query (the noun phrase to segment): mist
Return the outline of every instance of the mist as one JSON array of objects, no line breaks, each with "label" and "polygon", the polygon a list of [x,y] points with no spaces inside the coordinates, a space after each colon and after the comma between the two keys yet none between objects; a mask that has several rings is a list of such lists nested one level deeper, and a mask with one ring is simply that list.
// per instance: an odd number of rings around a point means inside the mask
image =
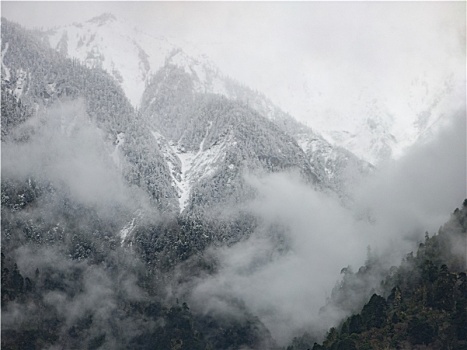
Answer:
[{"label": "mist", "polygon": [[[127,219],[137,209],[155,212],[151,209],[147,195],[141,190],[135,186],[131,186],[125,181],[117,164],[113,160],[111,155],[115,148],[107,138],[105,133],[94,124],[86,113],[84,101],[77,101],[61,102],[34,116],[16,130],[9,136],[21,142],[7,142],[2,145],[2,176],[4,180],[13,179],[20,182],[34,181],[51,186],[55,189],[54,193],[61,193],[83,206],[95,209],[101,218],[107,220],[114,220],[122,215]],[[122,163],[124,163],[123,155],[117,155]],[[44,203],[50,205],[54,203]]]},{"label": "mist", "polygon": [[[231,246],[208,248],[205,257],[213,257],[217,262],[216,273],[193,278],[171,291],[169,297],[184,296],[195,313],[202,315],[210,314],[223,318],[243,319],[246,311],[258,317],[281,346],[296,336],[310,330],[317,339],[346,316],[347,309],[323,308],[329,301],[331,291],[341,278],[341,270],[349,266],[356,271],[368,258],[368,248],[388,267],[399,264],[403,256],[416,248],[427,230],[432,235],[449,218],[449,214],[466,197],[466,149],[464,112],[460,111],[433,135],[422,139],[401,158],[384,164],[352,189],[352,201],[344,205],[337,197],[313,188],[302,182],[298,174],[279,173],[262,176],[247,175],[245,179],[258,193],[257,198],[241,208],[258,218],[258,227],[249,238]],[[83,205],[94,209],[101,218],[122,224],[131,217],[135,209],[149,207],[146,195],[124,181],[111,157],[114,147],[86,115],[82,101],[59,105],[31,119],[11,136],[21,142],[4,144],[2,152],[2,179],[49,181],[56,189]],[[88,338],[92,339],[119,329],[122,334],[106,339],[106,346],[111,348],[138,335],[138,327],[149,327],[146,321],[129,317],[120,319],[116,325],[109,321],[119,311],[118,300],[151,300],[136,283],[146,269],[129,250],[118,250],[107,257],[107,267],[111,260],[126,268],[114,271],[103,266],[89,265],[88,261],[69,260],[61,247],[41,247],[22,246],[11,253],[23,274],[33,276],[36,268],[43,273],[52,267],[66,289],[44,293],[43,302],[64,324],[63,334],[74,324],[91,314],[94,322]],[[35,320],[24,318],[28,314],[36,314],[38,310],[28,310],[32,306],[11,303],[4,313],[2,326],[9,330]],[[53,223],[58,198],[52,197],[51,202],[36,214]],[[375,275],[369,282],[368,290],[379,287],[380,276]],[[81,275],[77,282],[72,277]]]},{"label": "mist", "polygon": [[[191,302],[199,312],[240,317],[236,305],[241,304],[259,317],[280,344],[285,344],[294,336],[313,329],[317,337],[324,336],[326,330],[336,325],[346,314],[330,307],[324,313],[320,311],[338,280],[341,269],[348,266],[358,270],[368,257],[368,248],[388,267],[400,264],[402,257],[415,249],[426,231],[433,235],[466,196],[466,166],[465,119],[462,111],[456,115],[428,141],[420,142],[398,161],[388,162],[353,189],[354,204],[344,207],[338,199],[312,189],[289,174],[274,174],[259,178],[248,175],[247,180],[259,193],[258,199],[248,204],[248,209],[260,218],[262,223],[250,238],[231,247],[222,247],[209,252],[219,260],[219,271],[215,275],[198,279],[191,292]],[[371,282],[377,288],[380,279],[375,275]]]},{"label": "mist", "polygon": [[[54,327],[54,319],[60,325],[60,329],[54,331],[60,336],[60,343],[67,348],[76,348],[77,344],[72,333],[74,329],[80,329],[81,336],[88,341],[89,345],[101,339],[103,349],[119,348],[141,332],[150,322],[141,317],[125,314],[121,309],[123,303],[146,301],[150,300],[146,292],[138,286],[136,282],[144,272],[144,266],[129,252],[116,251],[107,256],[105,264],[90,264],[89,260],[78,261],[69,259],[61,247],[47,246],[38,247],[30,246],[22,246],[11,253],[17,262],[19,268],[25,276],[35,276],[35,288],[43,291],[38,301],[27,303],[12,301],[2,311],[2,330],[13,330],[25,327],[36,328],[50,323]],[[52,346],[47,349],[57,349],[60,347]],[[86,322],[93,325],[85,327]]]},{"label": "mist", "polygon": [[[130,249],[124,251],[118,238],[119,232],[137,213],[146,215],[144,222],[156,221],[160,215],[151,205],[147,194],[136,186],[130,186],[125,180],[118,165],[125,166],[125,158],[120,153],[120,164],[116,164],[112,158],[116,147],[86,114],[84,100],[60,102],[45,110],[40,111],[8,136],[12,142],[2,142],[2,196],[3,186],[36,187],[38,196],[31,204],[27,203],[14,219],[20,230],[2,221],[2,230],[17,230],[12,241],[6,233],[2,232],[2,245],[6,247],[7,259],[15,262],[24,277],[34,281],[33,302],[22,303],[20,298],[11,301],[4,307],[2,302],[2,332],[6,330],[14,331],[23,327],[46,327],[49,321],[52,325],[60,324],[60,329],[54,329],[62,345],[69,348],[75,348],[76,334],[69,336],[73,330],[90,342],[101,342],[104,348],[118,348],[137,335],[149,322],[121,311],[122,302],[148,301],[148,295],[137,283],[145,272],[145,266]],[[21,241],[26,232],[33,232],[38,231],[25,243]],[[5,210],[6,217],[12,215]],[[86,328],[86,322],[93,324]]]}]

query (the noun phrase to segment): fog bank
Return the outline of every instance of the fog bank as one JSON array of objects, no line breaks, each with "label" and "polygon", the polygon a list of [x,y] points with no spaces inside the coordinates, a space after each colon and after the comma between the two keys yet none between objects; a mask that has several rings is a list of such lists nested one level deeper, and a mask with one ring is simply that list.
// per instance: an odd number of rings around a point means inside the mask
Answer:
[{"label": "fog bank", "polygon": [[[259,191],[258,199],[249,204],[249,209],[261,219],[262,225],[250,238],[231,247],[224,247],[212,251],[220,263],[219,271],[215,275],[199,280],[191,294],[191,301],[199,311],[235,315],[237,303],[243,304],[261,319],[280,343],[285,344],[293,336],[305,330],[325,331],[341,318],[342,314],[319,314],[319,309],[325,304],[342,268],[350,265],[356,270],[365,263],[369,245],[373,253],[389,266],[399,264],[402,257],[416,248],[417,241],[422,241],[425,230],[435,234],[439,226],[448,220],[450,214],[466,197],[466,150],[464,113],[459,113],[432,138],[418,144],[399,160],[385,164],[353,191],[354,203],[350,208],[345,208],[335,199],[312,189],[288,174],[273,174],[261,178],[249,177],[247,181]],[[380,283],[377,278],[371,283]]]}]

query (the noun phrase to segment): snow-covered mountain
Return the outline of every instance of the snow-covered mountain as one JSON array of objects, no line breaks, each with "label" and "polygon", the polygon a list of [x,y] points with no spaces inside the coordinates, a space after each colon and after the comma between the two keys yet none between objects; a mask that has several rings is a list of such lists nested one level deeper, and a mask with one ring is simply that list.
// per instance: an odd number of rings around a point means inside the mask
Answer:
[{"label": "snow-covered mountain", "polygon": [[[465,98],[465,78],[461,73],[457,76],[445,72],[444,68],[434,67],[426,67],[427,73],[413,74],[401,80],[397,87],[397,94],[393,91],[380,91],[373,88],[379,84],[373,84],[365,88],[357,82],[355,87],[342,87],[333,97],[331,91],[322,92],[308,82],[301,84],[299,80],[284,90],[283,94],[274,99],[275,103],[281,106],[301,120],[306,120],[324,136],[330,143],[344,147],[361,158],[375,165],[387,159],[397,159],[411,146],[424,135],[434,133],[449,113],[457,108]],[[343,99],[342,103],[335,103],[337,98]],[[419,63],[424,67],[424,62]]]},{"label": "snow-covered mountain", "polygon": [[[169,142],[165,147],[171,167],[175,185],[179,188],[181,207],[196,205],[209,206],[227,201],[234,203],[249,195],[243,180],[244,171],[259,173],[294,169],[302,174],[307,181],[312,182],[318,181],[305,154],[292,137],[282,131],[273,123],[240,101],[233,101],[219,95],[197,93],[191,76],[181,67],[169,64],[158,72],[145,92],[141,108],[143,115],[154,130],[158,130]],[[160,135],[153,132],[158,139],[162,139]]]},{"label": "snow-covered mountain", "polygon": [[[247,201],[255,197],[254,189],[246,181],[246,174],[264,175],[273,172],[285,171],[300,174],[302,180],[321,190],[331,191],[346,200],[348,185],[368,172],[371,167],[343,148],[333,146],[319,134],[282,111],[263,95],[221,74],[215,66],[204,58],[196,58],[169,44],[159,52],[155,49],[159,58],[153,68],[141,71],[141,55],[124,54],[128,65],[139,69],[138,84],[144,87],[137,112],[124,96],[125,90],[135,88],[126,83],[134,77],[134,70],[119,66],[116,45],[135,49],[133,36],[124,34],[144,35],[126,28],[111,15],[103,15],[81,25],[75,24],[64,31],[56,30],[45,33],[25,32],[14,24],[5,22],[2,34],[2,95],[13,104],[8,114],[13,129],[17,124],[65,99],[84,98],[84,109],[90,119],[102,132],[106,156],[102,155],[110,165],[109,170],[121,175],[130,186],[135,186],[144,191],[154,206],[161,212],[185,217],[189,225],[197,220],[202,222],[203,235],[191,238],[203,246],[212,241],[236,242],[255,228],[255,220],[248,213],[238,212],[220,220],[218,214],[232,207],[234,213]],[[138,228],[146,219],[140,207],[120,217],[125,218],[119,225],[120,239],[130,242],[137,236]],[[34,41],[39,39],[45,44],[54,41],[46,36],[59,33],[63,40],[51,49]],[[87,38],[89,45],[78,45],[80,37]],[[8,128],[2,128],[5,138],[10,137]],[[74,130],[74,126],[64,123],[66,129]],[[121,35],[111,38],[118,30],[122,31]],[[101,33],[107,34],[109,38],[100,37]],[[69,50],[75,43],[77,50]],[[21,105],[25,112],[13,105]],[[72,35],[77,42],[68,40]],[[187,228],[191,234],[197,230]],[[2,119],[5,126],[10,122]],[[162,51],[167,54],[162,60]]]},{"label": "snow-covered mountain", "polygon": [[405,83],[401,87],[405,93],[405,101],[387,101],[383,93],[354,90],[346,91],[348,109],[343,110],[338,106],[323,105],[321,93],[307,82],[301,85],[297,82],[292,86],[273,104],[263,95],[239,89],[240,84],[222,75],[212,62],[187,44],[181,48],[163,37],[156,37],[144,32],[109,13],[105,13],[88,21],[46,31],[42,35],[51,47],[66,55],[77,59],[90,67],[101,67],[111,74],[120,85],[133,105],[139,108],[143,93],[151,78],[169,59],[172,64],[182,67],[194,76],[195,88],[197,92],[222,94],[230,99],[240,99],[270,118],[272,111],[280,106],[302,120],[306,119],[309,126],[319,133],[326,142],[350,151],[359,158],[375,165],[384,160],[398,157],[424,134],[433,132],[443,118],[445,107],[452,103],[453,91],[458,90],[459,82],[450,77],[439,76],[437,81],[426,82],[426,77],[421,76]]},{"label": "snow-covered mountain", "polygon": [[[88,68],[39,43],[35,33],[2,19],[2,140],[11,150],[24,141],[24,147],[34,149],[39,160],[38,169],[28,167],[26,189],[33,183],[44,192],[52,191],[59,197],[72,198],[92,213],[97,210],[82,196],[93,188],[107,208],[114,208],[117,218],[113,231],[118,232],[119,240],[131,241],[141,225],[152,217],[151,208],[165,215],[176,216],[181,212],[202,214],[216,206],[220,208],[241,203],[255,195],[243,178],[244,171],[267,172],[291,169],[300,172],[306,181],[315,182],[316,178],[305,155],[291,137],[281,131],[265,118],[246,106],[219,96],[202,94],[189,90],[194,98],[191,105],[177,105],[184,96],[178,88],[184,77],[170,74],[162,82],[168,90],[174,89],[173,98],[165,101],[164,106],[174,123],[158,124],[149,112],[142,115],[134,110],[117,84],[107,73],[99,68]],[[171,124],[174,132],[186,131],[178,139],[166,137]],[[150,98],[160,101],[167,97],[164,93],[155,93]],[[180,107],[190,107],[191,112],[177,116]],[[235,231],[234,240],[241,239],[244,229]],[[194,235],[193,240],[197,242],[207,235]],[[229,230],[222,230],[229,240]],[[159,76],[164,77],[164,70],[160,70]],[[179,66],[174,71],[184,72]],[[29,151],[22,155],[27,159]],[[112,187],[113,182],[118,184],[117,188]],[[190,119],[190,113],[196,117]]]},{"label": "snow-covered mountain", "polygon": [[[190,54],[163,39],[150,36],[108,14],[104,14],[81,24],[75,24],[43,33],[50,46],[66,55],[77,59],[90,67],[102,67],[117,81],[135,106],[140,107],[144,114],[148,114],[148,106],[152,105],[161,93],[159,84],[165,84],[168,89],[179,90],[176,94],[186,94],[186,96],[179,95],[177,99],[191,100],[194,95],[211,94],[221,95],[232,101],[240,102],[269,120],[303,146],[314,173],[324,185],[343,194],[349,171],[344,169],[352,164],[351,169],[365,172],[368,167],[355,156],[342,148],[333,146],[315,131],[301,124],[278,108],[265,96],[244,86],[232,79],[223,75],[216,66],[205,57],[197,54]],[[178,189],[181,207],[186,205],[191,187],[188,173],[193,178],[199,179],[204,177],[194,171],[207,168],[206,161],[218,162],[218,158],[211,154],[204,154],[202,150],[190,151],[181,151],[178,145],[180,134],[187,127],[170,113],[164,116],[162,112],[153,106],[151,114],[156,114],[159,121],[153,127],[152,133],[168,138],[168,142],[157,137],[159,143],[172,145],[172,150],[165,156],[174,174],[173,185]],[[208,123],[198,133],[207,136]],[[203,166],[190,164],[197,164],[201,158],[205,159]],[[172,133],[167,133],[167,126],[173,128]],[[186,83],[184,93],[179,87]],[[187,101],[182,102],[178,101],[178,105],[186,105]],[[313,142],[313,147],[308,146]]]},{"label": "snow-covered mountain", "polygon": [[[186,73],[190,75],[193,81],[193,89],[198,93],[211,93],[220,94],[230,99],[242,101],[270,119],[277,121],[279,114],[285,114],[263,95],[245,87],[220,73],[217,67],[204,56],[192,52],[188,53],[162,37],[154,37],[123,21],[116,18],[112,14],[106,13],[83,23],[75,23],[71,25],[42,32],[45,41],[53,48],[68,57],[77,59],[89,67],[100,67],[107,71],[118,82],[133,105],[139,107],[141,103],[141,97],[152,76],[167,63],[183,68]],[[353,144],[349,143],[349,149]]]},{"label": "snow-covered mountain", "polygon": [[220,94],[230,99],[242,101],[269,118],[275,120],[278,114],[286,114],[276,105],[285,106],[295,117],[306,118],[315,132],[318,130],[326,142],[350,151],[365,161],[376,164],[386,159],[397,158],[422,135],[433,131],[443,117],[443,113],[457,96],[452,93],[458,90],[459,82],[451,77],[439,76],[437,81],[427,82],[424,76],[416,77],[400,86],[406,93],[406,99],[402,101],[387,101],[383,93],[363,91],[348,91],[348,99],[352,101],[348,110],[327,107],[323,109],[322,102],[318,102],[317,96],[319,92],[305,84],[303,88],[291,90],[277,104],[272,102],[262,94],[247,88],[222,74],[212,62],[187,44],[181,47],[162,37],[158,37],[148,34],[108,13],[94,18],[86,22],[55,29],[45,33],[45,37],[53,48],[70,57],[76,58],[90,67],[101,67],[111,74],[120,85],[134,106],[139,107],[143,93],[152,76],[167,63],[182,67],[192,78],[196,92]]},{"label": "snow-covered mountain", "polygon": [[[113,163],[114,171],[121,174],[127,182],[144,190],[149,196],[154,205],[163,211],[178,211],[175,191],[170,185],[171,178],[168,167],[152,135],[142,122],[138,122],[138,115],[121,89],[107,73],[99,69],[90,69],[66,58],[41,44],[33,32],[28,32],[18,25],[2,20],[2,141],[15,141],[14,133],[9,133],[32,118],[47,115],[50,108],[59,106],[62,111],[63,128],[60,133],[70,129],[69,134],[73,135],[72,130],[81,125],[73,120],[78,115],[85,115],[94,128],[99,128],[106,148],[106,157]],[[79,112],[67,107],[68,103],[81,98],[83,106]]]},{"label": "snow-covered mountain", "polygon": [[[175,56],[174,52],[181,51],[178,47],[163,37],[156,37],[146,33],[134,26],[119,19],[108,12],[82,23],[76,23],[63,27],[52,29],[42,33],[44,39],[48,44],[66,57],[75,58],[90,68],[99,67],[107,71],[120,85],[131,102],[136,107],[140,105],[142,95],[151,76],[164,65],[168,56]],[[212,72],[205,69],[200,69],[199,61],[203,61],[204,68],[208,66],[208,61],[202,57],[197,57],[196,59],[190,58],[190,69],[194,69],[200,76]],[[178,65],[187,65],[186,56],[182,55],[177,55],[172,61],[178,60]],[[202,76],[202,81],[209,80],[211,76]]]},{"label": "snow-covered mountain", "polygon": [[99,67],[104,69],[118,82],[133,105],[138,105],[146,83],[151,74],[157,70],[164,62],[165,58],[175,47],[163,38],[156,38],[142,32],[128,24],[119,21],[111,14],[105,13],[84,23],[76,23],[61,28],[51,29],[44,33],[44,40],[48,41],[49,45],[65,56],[77,59],[88,67]]},{"label": "snow-covered mountain", "polygon": [[[289,171],[300,174],[301,178],[313,186],[323,186],[306,156],[293,138],[246,104],[218,95],[205,93],[185,70],[188,66],[173,65],[169,62],[154,76],[145,92],[145,103],[140,112],[135,111],[114,78],[98,67],[88,67],[75,59],[71,60],[40,42],[36,33],[2,19],[2,138],[5,166],[2,170],[2,189],[6,203],[11,203],[13,221],[17,211],[33,206],[40,217],[47,217],[33,229],[50,235],[37,234],[35,239],[41,244],[63,238],[62,228],[70,224],[70,217],[90,221],[85,232],[97,235],[111,245],[134,245],[147,261],[157,265],[185,259],[196,250],[201,251],[212,243],[235,242],[248,236],[256,227],[256,220],[251,214],[241,211],[242,204],[256,196],[255,190],[245,180],[244,173],[260,175],[280,171]],[[151,222],[161,215],[172,223],[170,228],[153,228]],[[215,215],[231,208],[232,215],[224,218]],[[76,256],[86,256],[88,249],[78,249]],[[173,227],[183,233],[182,238],[172,232]],[[95,238],[84,236],[84,241]],[[175,53],[167,59],[177,58]]]},{"label": "snow-covered mountain", "polygon": [[[265,119],[274,124],[282,133],[286,133],[300,148],[299,153],[304,152],[311,170],[322,187],[330,189],[345,197],[347,188],[356,178],[368,173],[371,166],[340,146],[333,146],[318,133],[298,122],[292,117],[281,110],[262,94],[242,85],[227,77],[221,75],[210,65],[203,64],[179,50],[174,52],[166,59],[166,65],[157,72],[146,89],[142,100],[141,111],[146,117],[173,145],[177,145],[178,158],[183,162],[187,156],[190,162],[194,159],[205,158],[208,162],[211,156],[204,156],[204,148],[211,153],[210,147],[203,142],[212,133],[212,122],[206,115],[214,112],[204,110],[199,104],[205,103],[201,96],[209,95],[208,99],[214,100],[214,96],[221,96],[243,108],[255,112],[251,119],[256,119],[263,127],[256,126],[253,130],[260,128],[268,129]],[[247,137],[253,139],[258,136],[252,133]],[[295,151],[289,154],[290,159],[294,159]],[[190,147],[195,154],[188,155]],[[284,157],[283,153],[273,157]],[[278,143],[281,136],[275,136]],[[240,125],[246,123],[239,121]]]}]

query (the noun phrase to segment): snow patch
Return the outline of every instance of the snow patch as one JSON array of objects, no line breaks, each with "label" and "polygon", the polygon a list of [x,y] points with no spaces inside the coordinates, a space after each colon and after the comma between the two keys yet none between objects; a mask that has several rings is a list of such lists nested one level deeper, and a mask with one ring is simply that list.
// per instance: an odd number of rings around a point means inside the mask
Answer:
[{"label": "snow patch", "polygon": [[150,131],[157,141],[167,161],[173,181],[173,185],[177,190],[179,202],[180,212],[184,210],[188,204],[193,185],[203,179],[213,175],[215,171],[225,158],[225,150],[229,141],[229,136],[225,137],[223,141],[206,149],[205,143],[213,122],[209,122],[206,131],[205,135],[199,146],[199,150],[195,152],[186,151],[183,147],[173,142],[167,142],[158,132]]},{"label": "snow patch", "polygon": [[[134,217],[120,230],[119,235],[121,239],[121,244],[123,245],[126,240],[128,240],[131,234],[134,230],[136,227],[137,222],[143,218],[143,212],[141,209],[137,209],[134,213]],[[130,244],[131,246],[131,242],[130,240]]]},{"label": "snow patch", "polygon": [[134,229],[135,228],[135,224],[136,218],[133,218],[119,233],[119,234],[121,238],[121,244],[123,244],[125,240],[128,236]]},{"label": "snow patch", "polygon": [[162,135],[155,131],[151,131],[151,133],[154,137],[167,163],[172,179],[172,186],[176,188],[178,196],[180,211],[184,209],[188,200],[190,190],[187,183],[185,182],[184,175],[189,167],[186,163],[190,163],[194,155],[194,154],[185,152],[176,146],[174,142],[168,142]]},{"label": "snow patch", "polygon": [[193,165],[196,154],[191,152],[183,152],[177,149],[176,148],[176,153],[181,162],[181,179],[178,183],[179,189],[179,197],[180,213],[185,209],[188,202],[191,191],[192,183],[192,178],[190,175]]}]

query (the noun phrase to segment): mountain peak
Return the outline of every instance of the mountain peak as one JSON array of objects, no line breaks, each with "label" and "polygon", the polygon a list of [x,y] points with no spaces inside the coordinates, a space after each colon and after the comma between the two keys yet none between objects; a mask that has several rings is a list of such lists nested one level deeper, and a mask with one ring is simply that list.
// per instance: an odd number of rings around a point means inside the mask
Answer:
[{"label": "mountain peak", "polygon": [[96,24],[99,26],[101,26],[107,23],[114,21],[116,21],[116,17],[111,13],[102,13],[101,15],[94,17],[86,22]]}]

